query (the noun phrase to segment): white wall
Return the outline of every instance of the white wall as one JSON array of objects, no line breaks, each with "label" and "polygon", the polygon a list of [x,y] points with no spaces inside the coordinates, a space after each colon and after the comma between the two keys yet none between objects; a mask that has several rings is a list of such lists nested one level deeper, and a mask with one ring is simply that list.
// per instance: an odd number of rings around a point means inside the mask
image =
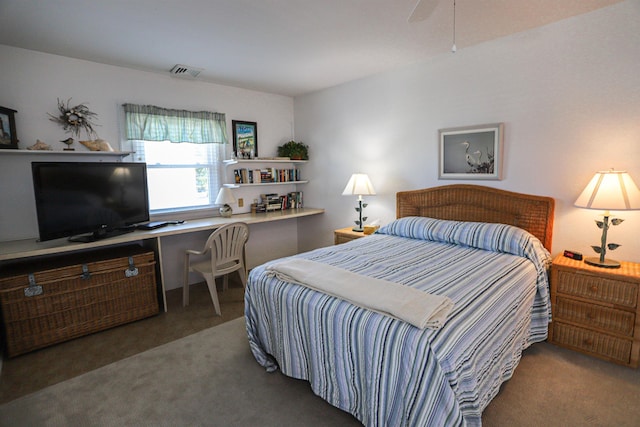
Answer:
[{"label": "white wall", "polygon": [[[425,63],[368,78],[295,99],[148,73],[0,46],[4,72],[0,73],[0,105],[18,110],[17,129],[22,149],[40,139],[54,144],[65,136],[57,125],[48,120],[47,113],[56,111],[56,98],[85,102],[99,114],[100,136],[112,142],[120,140],[119,106],[124,102],[156,104],[167,107],[221,111],[230,119],[258,121],[260,154],[275,153],[275,147],[290,138],[295,108],[296,139],[311,144],[311,162],[304,166],[304,176],[311,182],[303,187],[306,205],[326,208],[326,214],[297,220],[298,247],[301,251],[333,243],[332,230],[353,224],[355,199],[340,195],[351,173],[358,171],[369,173],[379,195],[368,198],[367,216],[387,222],[395,218],[395,192],[459,182],[437,180],[438,128],[497,122],[505,122],[505,160],[503,181],[472,181],[507,190],[551,196],[557,199],[553,253],[568,247],[592,255],[590,245],[599,243],[600,232],[593,223],[599,212],[577,209],[571,205],[596,170],[611,168],[627,169],[640,184],[640,31],[640,2],[632,0],[588,14],[470,48],[459,47],[458,53],[443,55]],[[28,165],[13,164],[15,156],[0,156],[0,241],[37,236]],[[296,221],[284,225],[259,227],[252,235],[249,252],[252,264],[295,251]],[[640,261],[640,211],[620,214],[626,221],[609,232],[609,240],[623,245],[610,255],[618,259]],[[174,256],[184,247],[194,247],[191,241],[169,242],[162,249]],[[169,288],[180,286],[179,270],[166,272]]]},{"label": "white wall", "polygon": [[[291,138],[293,118],[293,99],[289,97],[176,78],[170,76],[121,68],[0,45],[2,68],[0,75],[0,105],[17,110],[16,121],[19,148],[24,149],[40,139],[60,151],[65,146],[58,141],[68,137],[56,123],[50,121],[47,113],[57,113],[57,98],[65,100],[72,97],[72,105],[86,102],[90,109],[97,113],[97,131],[100,137],[110,142],[116,150],[120,148],[122,121],[124,116],[121,105],[126,102],[141,104],[151,104],[169,108],[216,111],[226,113],[230,142],[232,136],[231,119],[258,122],[258,153],[264,156],[276,154],[276,147]],[[0,154],[0,241],[36,238],[38,234],[30,168],[30,162],[34,160],[69,160],[63,153],[41,156],[25,155],[4,155]],[[284,221],[272,227],[252,227],[254,232],[249,243],[248,254],[250,267],[278,256],[290,255],[297,251],[297,221]],[[165,278],[168,290],[181,285],[182,251],[186,248],[199,248],[204,242],[200,236],[192,236],[194,239],[162,242],[164,258],[178,259],[179,263],[166,261]],[[76,143],[76,150],[86,149]],[[73,161],[90,160],[75,157]],[[105,160],[91,157],[92,161]],[[167,191],[180,191],[176,188]]]},{"label": "white wall", "polygon": [[[351,173],[361,171],[369,174],[379,195],[367,198],[369,220],[379,218],[384,223],[395,218],[395,192],[456,183],[461,181],[438,180],[438,129],[487,123],[505,122],[504,177],[503,181],[463,181],[519,192],[550,196],[556,200],[553,254],[569,247],[594,257],[590,244],[599,245],[600,231],[593,222],[601,212],[574,208],[573,202],[596,171],[613,167],[628,170],[640,185],[640,2],[634,0],[519,34],[469,48],[459,47],[457,53],[443,55],[425,63],[364,79],[295,99],[296,138],[309,144],[312,161],[305,171],[310,180],[305,195],[307,204],[327,208],[321,220],[306,223],[304,233],[300,230],[301,250],[332,242],[330,230],[354,224],[356,199],[340,195]],[[627,221],[609,231],[609,241],[623,245],[609,256],[615,259],[640,261],[640,211],[620,213]]]}]

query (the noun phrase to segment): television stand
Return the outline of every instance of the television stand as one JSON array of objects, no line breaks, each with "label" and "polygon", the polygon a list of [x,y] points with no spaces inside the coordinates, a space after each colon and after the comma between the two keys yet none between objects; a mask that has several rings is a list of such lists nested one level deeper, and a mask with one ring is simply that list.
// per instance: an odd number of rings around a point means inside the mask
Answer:
[{"label": "television stand", "polygon": [[135,226],[131,226],[108,230],[98,230],[90,234],[81,235],[69,237],[68,240],[71,242],[88,243],[121,235],[129,233],[135,231]]}]

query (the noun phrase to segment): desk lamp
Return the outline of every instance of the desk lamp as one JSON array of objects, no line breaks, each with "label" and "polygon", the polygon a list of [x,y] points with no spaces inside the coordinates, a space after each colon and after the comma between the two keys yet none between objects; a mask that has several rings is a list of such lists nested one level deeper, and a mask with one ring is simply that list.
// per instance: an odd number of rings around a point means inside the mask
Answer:
[{"label": "desk lamp", "polygon": [[359,219],[355,221],[356,225],[352,230],[358,232],[364,232],[363,223],[368,218],[362,216],[363,210],[368,204],[363,203],[362,196],[365,195],[374,195],[376,194],[371,182],[367,174],[356,173],[351,176],[342,194],[343,195],[358,195],[358,205],[355,209],[359,214]]},{"label": "desk lamp", "polygon": [[221,187],[215,201],[215,205],[222,205],[219,210],[221,216],[226,218],[230,218],[233,213],[230,203],[235,203],[236,201],[230,188],[226,187]]},{"label": "desk lamp", "polygon": [[611,218],[610,210],[640,210],[640,190],[626,171],[617,171],[611,170],[597,172],[575,202],[576,207],[591,209],[604,210],[602,221],[596,220],[597,226],[602,229],[601,246],[592,246],[595,252],[599,254],[599,257],[585,258],[585,263],[595,266],[606,268],[620,268],[620,262],[605,258],[607,249],[614,250],[621,245],[614,243],[607,244],[607,233],[610,225],[617,226],[625,220],[618,218]]}]

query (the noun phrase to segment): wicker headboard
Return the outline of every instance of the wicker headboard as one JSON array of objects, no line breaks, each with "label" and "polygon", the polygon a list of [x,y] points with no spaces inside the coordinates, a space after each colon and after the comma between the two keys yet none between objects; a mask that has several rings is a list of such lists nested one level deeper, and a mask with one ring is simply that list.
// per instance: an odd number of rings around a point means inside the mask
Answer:
[{"label": "wicker headboard", "polygon": [[450,220],[500,223],[513,225],[523,229],[538,237],[546,248],[551,252],[555,202],[553,198],[511,192],[478,185],[456,184],[419,190],[397,192],[397,218],[409,216],[419,216]]}]

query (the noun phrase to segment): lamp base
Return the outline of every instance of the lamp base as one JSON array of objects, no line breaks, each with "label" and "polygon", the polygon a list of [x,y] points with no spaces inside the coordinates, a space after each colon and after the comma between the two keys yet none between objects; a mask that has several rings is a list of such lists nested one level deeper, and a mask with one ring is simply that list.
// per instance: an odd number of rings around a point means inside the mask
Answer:
[{"label": "lamp base", "polygon": [[609,259],[605,259],[601,262],[599,257],[589,257],[584,259],[584,262],[590,265],[598,267],[607,268],[620,268],[620,263],[617,261]]},{"label": "lamp base", "polygon": [[354,227],[353,226],[352,231],[357,232],[364,232],[364,229],[359,227]]},{"label": "lamp base", "polygon": [[233,212],[231,207],[227,204],[226,204],[221,207],[220,207],[219,211],[221,216],[226,218],[230,218],[232,216]]}]

